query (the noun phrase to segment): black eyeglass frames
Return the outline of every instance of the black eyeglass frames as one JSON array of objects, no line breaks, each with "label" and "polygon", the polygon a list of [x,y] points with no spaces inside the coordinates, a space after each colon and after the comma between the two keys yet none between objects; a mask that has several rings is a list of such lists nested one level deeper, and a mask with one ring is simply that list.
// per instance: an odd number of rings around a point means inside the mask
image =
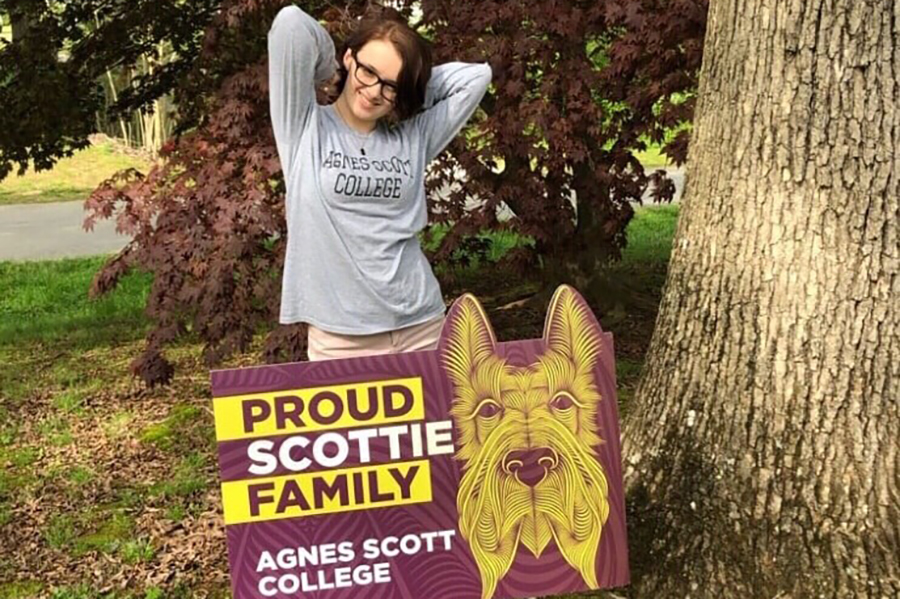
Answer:
[{"label": "black eyeglass frames", "polygon": [[393,103],[397,96],[397,86],[393,83],[384,80],[369,66],[359,61],[356,51],[351,50],[351,54],[355,62],[354,75],[357,81],[364,87],[369,87],[380,84],[380,95],[387,101]]}]

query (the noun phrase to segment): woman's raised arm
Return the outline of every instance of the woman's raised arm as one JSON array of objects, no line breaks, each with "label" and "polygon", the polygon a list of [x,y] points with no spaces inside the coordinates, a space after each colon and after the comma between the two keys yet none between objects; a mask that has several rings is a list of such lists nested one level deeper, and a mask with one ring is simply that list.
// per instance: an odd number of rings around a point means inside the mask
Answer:
[{"label": "woman's raised arm", "polygon": [[278,151],[285,177],[290,173],[300,138],[308,124],[316,102],[315,83],[331,78],[335,72],[335,48],[330,35],[317,21],[297,6],[289,5],[281,9],[274,19],[268,34],[269,101],[271,118]]},{"label": "woman's raised arm", "polygon": [[451,62],[435,66],[427,87],[423,111],[413,117],[416,121],[416,125],[422,130],[426,143],[426,162],[433,160],[456,136],[473,114],[487,90],[492,78],[492,70],[488,63],[473,63]]}]

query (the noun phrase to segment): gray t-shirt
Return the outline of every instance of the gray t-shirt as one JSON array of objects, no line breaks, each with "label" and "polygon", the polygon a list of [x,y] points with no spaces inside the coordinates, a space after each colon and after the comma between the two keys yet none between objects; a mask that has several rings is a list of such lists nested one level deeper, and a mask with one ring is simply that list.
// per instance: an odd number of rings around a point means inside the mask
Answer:
[{"label": "gray t-shirt", "polygon": [[297,6],[289,5],[278,13],[268,34],[270,111],[278,150],[286,182],[287,243],[279,323],[307,322],[329,332],[348,334],[371,334],[418,324],[440,316],[445,310],[439,286],[416,236],[428,224],[424,180],[425,166],[445,148],[475,111],[493,76],[488,64],[448,63],[434,67],[427,89],[425,109],[391,129],[380,123],[368,138],[348,126],[330,105],[318,105],[315,96],[315,82],[331,79],[336,67],[334,43],[321,25]]}]

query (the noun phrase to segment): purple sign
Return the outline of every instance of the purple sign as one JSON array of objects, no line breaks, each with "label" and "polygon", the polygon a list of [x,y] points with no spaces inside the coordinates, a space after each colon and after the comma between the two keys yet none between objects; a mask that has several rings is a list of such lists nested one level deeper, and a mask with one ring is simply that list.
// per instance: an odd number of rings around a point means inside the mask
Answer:
[{"label": "purple sign", "polygon": [[233,594],[235,598],[503,599],[571,593],[629,584],[629,576],[612,337],[603,332],[584,300],[574,289],[563,285],[553,296],[541,339],[497,343],[484,309],[472,295],[464,295],[451,306],[437,350],[400,354],[211,371],[211,376]]}]

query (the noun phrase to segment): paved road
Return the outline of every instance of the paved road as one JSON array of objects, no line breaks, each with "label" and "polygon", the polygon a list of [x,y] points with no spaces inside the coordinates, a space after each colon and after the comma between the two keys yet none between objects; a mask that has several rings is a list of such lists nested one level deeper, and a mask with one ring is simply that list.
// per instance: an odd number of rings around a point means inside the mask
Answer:
[{"label": "paved road", "polygon": [[83,231],[82,224],[86,214],[80,201],[56,203],[0,206],[0,260],[11,260],[18,261],[52,259],[116,252],[128,242],[129,237],[116,234],[114,220],[99,221],[92,232]]},{"label": "paved road", "polygon": [[[114,219],[99,221],[92,232],[83,231],[82,223],[86,215],[80,201],[42,204],[0,206],[0,260],[22,261],[52,259],[109,253],[119,251],[130,238],[116,233]],[[684,182],[683,169],[667,169],[676,186],[676,201],[680,198]]]}]

